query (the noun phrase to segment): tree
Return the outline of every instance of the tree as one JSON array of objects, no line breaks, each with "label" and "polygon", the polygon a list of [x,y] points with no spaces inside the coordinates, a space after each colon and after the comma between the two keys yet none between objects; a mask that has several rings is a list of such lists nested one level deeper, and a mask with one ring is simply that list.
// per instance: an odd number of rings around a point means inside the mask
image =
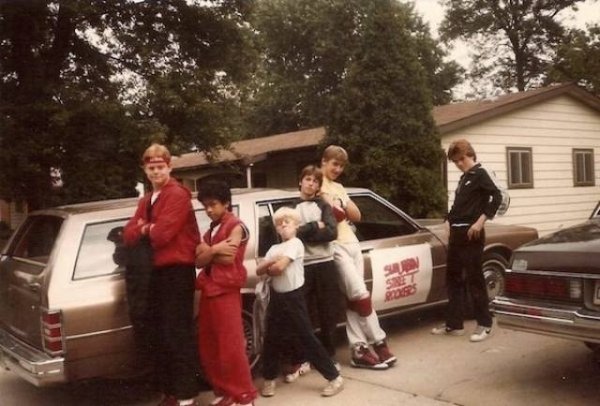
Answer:
[{"label": "tree", "polygon": [[340,96],[336,98],[334,115],[324,144],[338,144],[347,149],[351,159],[347,180],[349,184],[368,187],[383,195],[414,216],[440,215],[445,209],[445,190],[441,181],[440,164],[443,157],[431,110],[432,105],[427,73],[419,60],[418,42],[412,35],[410,29],[410,16],[402,6],[392,0],[374,0],[368,3],[356,26],[360,28],[359,42],[347,71],[347,76],[343,82]]},{"label": "tree", "polygon": [[571,30],[567,32],[564,39],[559,46],[554,60],[549,69],[547,83],[571,81],[576,81],[582,86],[591,92],[600,97],[600,25],[592,25],[587,28],[587,31],[576,29]]},{"label": "tree", "polygon": [[248,34],[245,17],[249,3],[239,0],[198,1],[164,0],[137,2],[126,0],[64,0],[3,1],[0,5],[0,147],[3,153],[0,193],[4,198],[26,200],[31,209],[57,203],[116,197],[133,194],[136,178],[140,178],[138,158],[150,140],[165,142],[176,152],[194,147],[203,151],[227,144],[231,138],[232,112],[240,111],[236,85],[247,78],[252,55],[246,45]]},{"label": "tree", "polygon": [[[257,43],[261,56],[258,74],[249,91],[246,115],[248,136],[259,136],[324,125],[329,122],[335,103],[357,48],[362,41],[362,31],[359,26],[365,13],[369,12],[366,1],[357,0],[259,0],[253,14],[252,24],[257,30]],[[444,62],[446,53],[432,37],[428,28],[416,14],[412,6],[398,3],[398,8],[402,9],[406,15],[405,23],[418,45],[418,57],[426,70],[426,76],[435,104],[444,104],[450,100],[450,89],[459,82],[460,67],[454,62]]]},{"label": "tree", "polygon": [[568,8],[576,9],[576,4],[584,0],[558,0],[552,1],[526,0],[501,1],[497,0],[443,0],[446,9],[445,17],[440,27],[441,38],[448,40],[459,38],[466,40],[473,51],[473,60],[470,75],[474,80],[488,80],[495,86],[505,90],[515,88],[521,91],[541,84],[554,50],[561,40],[564,30],[558,19],[560,12]]}]

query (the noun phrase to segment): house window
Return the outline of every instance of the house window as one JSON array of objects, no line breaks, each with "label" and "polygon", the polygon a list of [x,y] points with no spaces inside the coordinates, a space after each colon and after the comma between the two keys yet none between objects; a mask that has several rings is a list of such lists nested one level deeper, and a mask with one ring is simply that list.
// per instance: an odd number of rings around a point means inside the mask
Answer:
[{"label": "house window", "polygon": [[573,149],[573,164],[574,186],[595,186],[594,165],[594,154],[593,149]]},{"label": "house window", "polygon": [[507,150],[508,174],[508,188],[533,188],[532,152],[532,148],[524,148],[508,147]]}]

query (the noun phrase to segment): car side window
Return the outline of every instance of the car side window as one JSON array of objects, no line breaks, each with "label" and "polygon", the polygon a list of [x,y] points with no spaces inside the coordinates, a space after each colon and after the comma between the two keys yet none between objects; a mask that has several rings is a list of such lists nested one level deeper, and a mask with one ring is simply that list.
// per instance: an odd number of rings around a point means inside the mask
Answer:
[{"label": "car side window", "polygon": [[262,204],[258,206],[258,257],[260,258],[264,257],[271,246],[279,242],[273,222],[269,204]]},{"label": "car side window", "polygon": [[280,242],[280,238],[277,234],[272,218],[272,214],[278,209],[285,206],[294,207],[294,199],[287,199],[285,200],[281,200],[269,202],[261,203],[258,206],[258,257],[260,258],[264,257],[266,253],[271,246]]},{"label": "car side window", "polygon": [[73,277],[74,280],[113,274],[124,271],[124,250],[122,238],[122,231],[128,219],[118,220],[100,223],[88,224],[85,228],[80,248],[77,257]]},{"label": "car side window", "polygon": [[45,215],[29,217],[20,229],[21,230],[15,240],[11,254],[14,257],[27,259],[42,263],[47,263],[61,226],[64,219],[60,217]]},{"label": "car side window", "polygon": [[412,234],[416,232],[417,228],[408,221],[400,214],[382,202],[369,195],[354,195],[350,198],[359,208],[361,212],[361,221],[354,224],[356,228],[356,235],[360,241],[390,238],[398,236]]}]

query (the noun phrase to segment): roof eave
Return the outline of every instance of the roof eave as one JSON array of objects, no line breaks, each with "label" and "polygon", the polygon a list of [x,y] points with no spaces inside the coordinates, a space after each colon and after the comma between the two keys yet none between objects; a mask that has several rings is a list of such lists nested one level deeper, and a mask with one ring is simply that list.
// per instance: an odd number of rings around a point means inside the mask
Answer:
[{"label": "roof eave", "polygon": [[534,95],[493,108],[438,126],[439,133],[442,135],[455,131],[504,114],[512,111],[516,109],[526,107],[555,97],[562,94],[568,94],[594,109],[600,111],[600,99],[583,89],[574,84],[567,84],[569,85],[559,86],[542,93]]}]

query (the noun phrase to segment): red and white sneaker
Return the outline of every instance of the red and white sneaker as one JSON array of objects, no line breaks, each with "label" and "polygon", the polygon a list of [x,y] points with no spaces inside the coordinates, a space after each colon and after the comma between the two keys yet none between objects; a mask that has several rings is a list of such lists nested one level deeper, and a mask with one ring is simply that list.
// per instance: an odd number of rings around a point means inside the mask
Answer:
[{"label": "red and white sneaker", "polygon": [[385,363],[389,366],[392,366],[397,360],[396,356],[392,354],[385,340],[382,340],[376,343],[375,343],[373,347],[375,352],[380,360]]},{"label": "red and white sneaker", "polygon": [[362,368],[378,370],[383,370],[389,368],[389,365],[386,363],[381,361],[376,354],[372,353],[366,345],[361,345],[354,348],[351,360],[351,366],[357,368]]}]

